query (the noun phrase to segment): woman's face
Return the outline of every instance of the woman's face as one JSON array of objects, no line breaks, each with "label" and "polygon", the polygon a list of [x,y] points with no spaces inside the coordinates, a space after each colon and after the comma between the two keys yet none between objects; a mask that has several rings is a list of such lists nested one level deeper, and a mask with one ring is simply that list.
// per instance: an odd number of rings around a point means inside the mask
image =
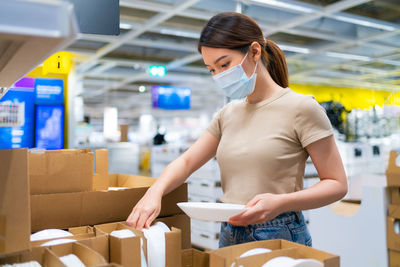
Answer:
[{"label": "woman's face", "polygon": [[241,63],[244,58],[242,65],[248,77],[249,77],[253,74],[256,62],[257,55],[254,55],[251,46],[249,53],[244,60],[245,54],[240,53],[240,51],[222,48],[218,48],[206,47],[205,46],[201,49],[203,60],[210,72],[213,76],[229,69]]}]

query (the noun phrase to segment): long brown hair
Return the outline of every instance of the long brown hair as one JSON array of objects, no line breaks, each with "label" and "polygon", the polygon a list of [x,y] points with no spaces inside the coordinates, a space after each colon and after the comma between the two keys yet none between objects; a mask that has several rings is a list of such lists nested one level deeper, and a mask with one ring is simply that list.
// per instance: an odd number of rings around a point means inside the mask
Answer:
[{"label": "long brown hair", "polygon": [[263,64],[266,68],[274,81],[279,85],[284,88],[288,87],[288,70],[284,54],[280,48],[273,42],[264,38],[262,31],[256,22],[251,18],[242,14],[234,12],[223,12],[211,18],[203,29],[198,44],[198,50],[201,54],[201,48],[204,46],[218,48],[225,48],[239,51],[244,54],[248,52],[250,46],[253,42],[257,42],[263,47],[261,56]]}]

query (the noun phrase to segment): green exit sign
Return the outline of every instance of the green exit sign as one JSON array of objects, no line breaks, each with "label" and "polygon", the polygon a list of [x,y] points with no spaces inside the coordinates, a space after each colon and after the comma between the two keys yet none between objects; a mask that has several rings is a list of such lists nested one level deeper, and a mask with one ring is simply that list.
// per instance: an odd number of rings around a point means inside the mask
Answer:
[{"label": "green exit sign", "polygon": [[149,75],[152,76],[162,77],[166,75],[167,71],[166,67],[161,65],[150,65],[149,68]]}]

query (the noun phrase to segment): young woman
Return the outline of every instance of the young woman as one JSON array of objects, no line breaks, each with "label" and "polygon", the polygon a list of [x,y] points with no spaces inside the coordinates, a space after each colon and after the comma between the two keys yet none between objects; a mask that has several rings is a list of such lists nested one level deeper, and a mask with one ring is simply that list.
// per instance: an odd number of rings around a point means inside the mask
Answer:
[{"label": "young woman", "polygon": [[[217,15],[210,19],[202,31],[198,46],[200,52],[217,85],[232,99],[239,99],[228,104],[218,113],[202,136],[181,156],[170,164],[134,208],[126,222],[136,228],[148,227],[160,212],[161,198],[183,183],[193,172],[215,156],[220,166],[223,193],[222,202],[246,204],[246,211],[232,217],[228,223],[221,223],[220,247],[258,240],[264,240],[280,238],[310,246],[312,242],[301,210],[318,208],[340,200],[347,193],[347,183],[344,168],[334,140],[332,128],[324,110],[312,97],[299,94],[288,88],[288,70],[283,52],[271,41],[265,39],[261,30],[254,20],[242,14],[231,12],[225,12]],[[303,190],[303,179],[306,159],[310,156],[319,174],[320,182],[310,188]]]}]

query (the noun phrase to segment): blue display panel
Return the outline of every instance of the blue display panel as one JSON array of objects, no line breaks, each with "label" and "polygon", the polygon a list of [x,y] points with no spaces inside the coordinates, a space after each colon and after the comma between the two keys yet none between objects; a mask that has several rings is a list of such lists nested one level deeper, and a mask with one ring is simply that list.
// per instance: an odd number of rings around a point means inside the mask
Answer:
[{"label": "blue display panel", "polygon": [[35,139],[35,147],[40,148],[51,150],[58,149],[63,149],[64,145],[64,105],[36,105],[36,116]]},{"label": "blue display panel", "polygon": [[186,110],[190,109],[191,97],[191,90],[190,88],[170,86],[152,86],[152,96],[153,108],[156,108],[172,110]]},{"label": "blue display panel", "polygon": [[54,79],[37,78],[36,77],[35,82],[36,104],[63,104],[64,102],[64,83],[62,79]]},{"label": "blue display panel", "polygon": [[34,106],[35,102],[34,83],[34,78],[23,78],[14,85],[3,97],[0,101],[0,149],[21,148],[32,148],[34,144]]}]

